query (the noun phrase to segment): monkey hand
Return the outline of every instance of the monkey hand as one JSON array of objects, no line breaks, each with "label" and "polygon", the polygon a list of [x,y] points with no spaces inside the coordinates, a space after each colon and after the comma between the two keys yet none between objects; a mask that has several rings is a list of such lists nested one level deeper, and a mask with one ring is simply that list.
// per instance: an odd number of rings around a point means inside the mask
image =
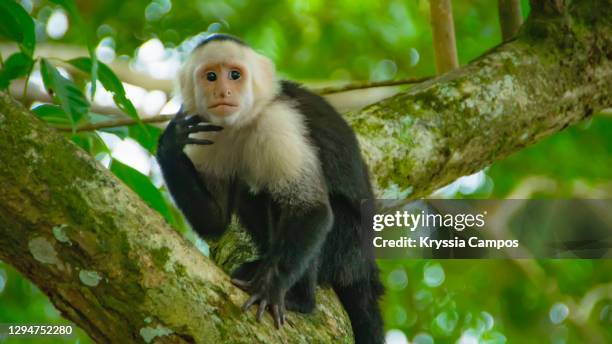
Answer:
[{"label": "monkey hand", "polygon": [[223,127],[206,123],[198,115],[188,116],[184,114],[179,114],[169,123],[160,140],[160,149],[172,153],[181,152],[186,144],[209,145],[213,143],[213,141],[202,139],[191,138],[188,136],[192,133],[216,131],[221,131]]},{"label": "monkey hand", "polygon": [[269,308],[274,319],[276,328],[280,328],[285,323],[285,307],[284,302],[287,289],[281,286],[279,272],[276,266],[261,268],[250,281],[246,281],[234,278],[231,280],[233,284],[252,295],[242,306],[242,310],[246,311],[254,304],[259,302],[256,318],[260,321],[266,308]]}]

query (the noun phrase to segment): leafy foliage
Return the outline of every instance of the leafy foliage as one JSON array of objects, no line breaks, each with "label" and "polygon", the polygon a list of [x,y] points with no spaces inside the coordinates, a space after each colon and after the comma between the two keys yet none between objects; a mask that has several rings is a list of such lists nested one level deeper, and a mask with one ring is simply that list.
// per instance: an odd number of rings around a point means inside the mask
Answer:
[{"label": "leafy foliage", "polygon": [[114,174],[122,180],[140,196],[150,206],[164,216],[169,223],[175,222],[171,212],[160,191],[156,187],[152,185],[148,177],[142,174],[136,170],[114,159],[111,164],[110,169]]},{"label": "leafy foliage", "polygon": [[[113,98],[118,107],[131,117],[138,120],[139,118],[136,109],[131,101],[126,97],[126,93],[122,83],[119,79],[109,67],[103,63],[97,61],[98,65],[97,70],[99,80],[106,90],[110,91],[113,95]],[[67,61],[70,64],[84,72],[90,75],[92,84],[95,83],[95,77],[91,74],[94,69],[92,58],[78,58]]]},{"label": "leafy foliage", "polygon": [[27,75],[33,66],[33,62],[30,56],[21,52],[13,53],[4,63],[4,67],[0,71],[0,89],[6,89],[11,81],[20,77]]},{"label": "leafy foliage", "polygon": [[43,104],[31,110],[38,116],[38,117],[42,119],[51,124],[62,125],[70,124],[68,117],[67,119],[65,113],[60,106],[49,104]]},{"label": "leafy foliage", "polygon": [[81,91],[73,82],[60,74],[59,70],[52,65],[47,59],[41,59],[41,72],[45,86],[48,91],[61,106],[73,125],[79,122],[83,116],[87,115],[90,104]]},{"label": "leafy foliage", "polygon": [[0,35],[18,43],[20,48],[23,53],[31,57],[34,51],[36,41],[35,34],[34,22],[27,12],[19,5],[12,1],[2,1],[0,4]]},{"label": "leafy foliage", "polygon": [[[87,44],[87,48],[89,53],[90,60],[89,64],[90,68],[91,84],[92,82],[91,93],[92,98],[95,94],[96,86],[96,82],[98,78],[98,63],[97,56],[95,53],[92,42],[86,36],[85,31],[79,31],[85,36],[85,40]],[[73,0],[51,0],[51,1],[60,5],[67,10],[70,15],[77,23],[77,27],[82,28],[86,27],[81,17],[77,7]]]}]

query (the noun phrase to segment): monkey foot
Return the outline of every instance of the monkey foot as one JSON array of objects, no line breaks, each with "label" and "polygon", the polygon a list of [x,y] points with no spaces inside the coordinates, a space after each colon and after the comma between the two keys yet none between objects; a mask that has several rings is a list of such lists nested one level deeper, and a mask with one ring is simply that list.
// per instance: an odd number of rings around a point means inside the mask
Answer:
[{"label": "monkey foot", "polygon": [[266,286],[269,284],[267,283],[256,283],[257,278],[250,281],[246,281],[236,278],[232,278],[232,283],[243,290],[249,293],[251,296],[241,307],[243,311],[247,311],[252,306],[256,303],[259,303],[256,315],[257,322],[261,320],[266,309],[270,310],[275,322],[275,326],[278,330],[285,322],[285,310],[284,299],[286,292],[283,288]]}]

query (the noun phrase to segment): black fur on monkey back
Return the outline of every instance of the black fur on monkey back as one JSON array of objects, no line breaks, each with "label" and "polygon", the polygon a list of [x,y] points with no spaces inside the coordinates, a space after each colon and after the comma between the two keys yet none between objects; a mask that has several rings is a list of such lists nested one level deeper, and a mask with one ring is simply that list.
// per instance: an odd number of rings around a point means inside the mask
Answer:
[{"label": "black fur on monkey back", "polygon": [[384,342],[383,325],[378,300],[384,291],[373,255],[370,243],[371,232],[361,222],[362,213],[361,204],[363,200],[374,198],[367,167],[364,163],[355,133],[341,115],[322,97],[292,82],[282,81],[282,92],[281,97],[285,97],[294,103],[305,119],[310,138],[316,147],[329,192],[330,203],[334,217],[334,223],[326,239],[321,253],[318,258],[318,283],[332,286],[350,317],[357,344],[376,344]]},{"label": "black fur on monkey back", "polygon": [[319,156],[330,193],[345,197],[357,210],[360,206],[360,201],[366,199],[373,199],[373,194],[367,168],[362,158],[358,142],[353,130],[344,119],[325,99],[295,83],[288,81],[282,81],[282,95],[297,103],[297,109],[302,113],[306,120],[306,124],[314,144],[318,149]]},{"label": "black fur on monkey back", "polygon": [[361,224],[361,201],[374,198],[367,168],[362,158],[358,142],[354,132],[344,119],[325,99],[293,82],[282,81],[282,97],[286,97],[295,104],[300,113],[304,116],[310,137],[317,151],[327,185],[330,201],[335,218],[333,227],[326,240],[322,254],[319,277],[322,282],[333,282],[348,283],[357,279],[368,278],[371,273],[370,261],[374,258],[368,247],[368,231]]}]

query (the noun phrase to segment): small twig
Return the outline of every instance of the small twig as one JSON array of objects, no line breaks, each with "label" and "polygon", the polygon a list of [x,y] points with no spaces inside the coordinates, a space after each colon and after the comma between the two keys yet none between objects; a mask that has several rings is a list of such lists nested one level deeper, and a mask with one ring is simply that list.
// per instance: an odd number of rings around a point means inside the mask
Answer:
[{"label": "small twig", "polygon": [[28,71],[24,84],[24,86],[22,94],[22,99],[26,99],[27,92],[28,88],[29,81],[35,64],[37,63],[38,59],[34,59]]},{"label": "small twig", "polygon": [[341,86],[335,86],[327,87],[323,88],[313,89],[314,92],[323,95],[337,93],[354,90],[390,86],[396,86],[401,85],[418,83],[426,81],[434,78],[429,76],[427,77],[411,78],[396,80],[390,80],[375,82],[368,82],[352,83],[347,85]]},{"label": "small twig", "polygon": [[612,283],[608,283],[606,284],[601,284],[596,286],[584,294],[583,298],[578,302],[576,310],[572,315],[579,324],[583,324],[587,322],[593,310],[599,301],[605,299],[612,298]]},{"label": "small twig", "polygon": [[500,25],[502,36],[503,41],[507,41],[516,35],[522,25],[522,21],[521,4],[519,0],[498,0],[498,13]]},{"label": "small twig", "polygon": [[[124,117],[126,118],[122,118],[94,123],[88,123],[76,126],[75,130],[76,132],[85,131],[90,131],[108,128],[124,126],[135,125],[139,124],[139,122],[132,118]],[[165,114],[158,115],[141,119],[141,123],[159,123],[168,121],[175,117],[175,115]],[[73,129],[69,126],[56,126],[54,127],[60,131],[70,132]]]}]

